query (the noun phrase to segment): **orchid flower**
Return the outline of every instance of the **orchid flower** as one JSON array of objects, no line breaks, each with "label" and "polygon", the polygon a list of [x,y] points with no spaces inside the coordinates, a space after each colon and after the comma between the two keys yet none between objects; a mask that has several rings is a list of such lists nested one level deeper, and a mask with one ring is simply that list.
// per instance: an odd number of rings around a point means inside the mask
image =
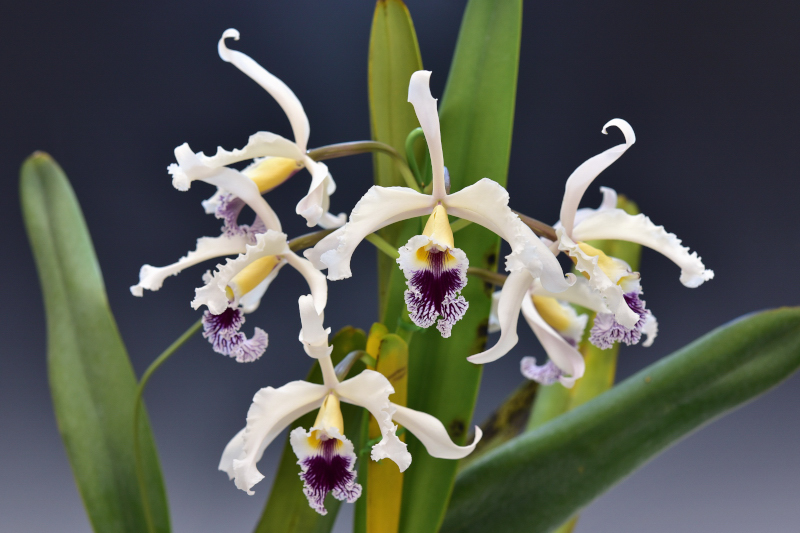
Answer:
[{"label": "orchid flower", "polygon": [[440,317],[436,326],[444,338],[450,336],[452,326],[466,313],[468,304],[460,293],[467,281],[466,274],[468,260],[463,251],[455,247],[454,238],[447,215],[453,215],[484,226],[509,242],[512,252],[506,257],[506,269],[512,272],[526,271],[533,278],[541,278],[543,285],[555,292],[566,290],[575,277],[570,274],[566,279],[556,257],[508,207],[509,195],[502,186],[487,178],[450,195],[448,190],[436,100],[432,97],[429,86],[430,71],[418,71],[412,75],[409,86],[408,101],[413,104],[428,145],[433,172],[432,195],[424,194],[405,187],[387,187],[373,186],[360,200],[351,213],[349,222],[322,240],[305,254],[318,269],[328,269],[328,279],[335,280],[351,277],[350,261],[355,248],[368,234],[395,222],[424,215],[429,218],[422,234],[413,237],[399,250],[400,256],[397,260],[407,279],[405,298],[412,321],[420,327],[429,327]]},{"label": "orchid flower", "polygon": [[[262,194],[275,188],[305,166],[313,178],[308,193],[297,205],[296,212],[306,219],[309,227],[317,225],[327,229],[341,226],[346,219],[344,215],[334,216],[329,213],[329,197],[335,190],[335,184],[325,164],[312,160],[306,153],[310,129],[308,119],[300,102],[290,88],[248,56],[240,52],[228,49],[225,43],[226,38],[240,39],[236,29],[227,29],[218,43],[219,56],[225,61],[231,63],[261,86],[277,101],[288,117],[294,136],[294,142],[270,132],[259,132],[251,136],[246,146],[229,152],[219,147],[215,156],[206,156],[203,152],[194,153],[186,143],[175,149],[177,164],[170,165],[168,170],[173,177],[173,185],[180,190],[187,190],[195,179],[217,185],[218,192],[203,204],[207,212],[214,213],[225,222],[225,233],[237,234],[236,218],[245,204],[251,207],[268,229],[280,231],[280,223],[266,202],[259,201]],[[241,172],[227,166],[246,160],[254,161]]]},{"label": "orchid flower", "polygon": [[[537,365],[534,357],[524,357],[521,361],[521,371],[524,376],[545,385],[550,385],[557,381],[569,389],[584,374],[585,366],[582,355],[578,350],[588,319],[587,315],[577,313],[570,304],[576,304],[600,314],[608,314],[608,309],[602,295],[594,291],[586,279],[578,279],[574,285],[565,291],[556,294],[545,290],[538,281],[534,281],[524,294],[518,306],[512,305],[507,301],[501,306],[502,291],[494,292],[488,330],[491,333],[501,331],[501,324],[505,324],[500,343],[509,343],[509,337],[513,335],[512,347],[516,342],[516,323],[520,308],[523,316],[542,345],[549,359],[544,365]],[[643,346],[651,346],[657,333],[657,320],[648,310],[643,331],[648,337]]]},{"label": "orchid flower", "polygon": [[290,264],[304,277],[309,286],[317,312],[322,313],[327,303],[327,283],[324,275],[307,260],[300,257],[289,249],[286,234],[270,230],[257,235],[255,244],[246,246],[246,251],[235,259],[229,259],[212,273],[204,275],[205,285],[195,291],[196,295],[191,304],[195,310],[204,305],[208,307],[203,316],[204,337],[208,339],[215,351],[234,358],[239,362],[250,362],[260,358],[267,346],[267,334],[257,327],[253,338],[248,340],[239,330],[244,321],[244,314],[256,310],[266,290],[284,265]]},{"label": "orchid flower", "polygon": [[[582,241],[600,239],[631,241],[653,249],[663,254],[681,267],[681,281],[686,287],[694,288],[713,278],[713,271],[706,269],[697,254],[689,251],[674,234],[667,233],[662,226],[656,226],[644,214],[630,215],[617,207],[617,195],[613,189],[602,187],[604,197],[599,209],[577,209],[583,194],[597,175],[619,158],[636,141],[633,129],[625,120],[613,119],[606,124],[602,131],[605,135],[608,126],[615,126],[623,132],[626,142],[589,159],[577,168],[567,180],[561,211],[561,220],[554,225],[558,239],[555,243],[545,240],[553,251],[564,251],[575,263],[576,269],[586,276],[590,288],[602,297],[606,309],[588,306],[597,312],[589,341],[603,349],[609,348],[614,342],[637,343],[643,333],[649,336],[646,346],[652,343],[658,324],[641,299],[640,273],[632,271],[629,265],[620,259],[611,257]],[[501,336],[497,345],[482,353],[469,357],[470,361],[480,363],[493,361],[509,351],[517,343],[516,326],[518,313],[534,280],[523,274],[510,275],[503,286],[498,305],[498,317]]]},{"label": "orchid flower", "polygon": [[377,371],[365,370],[354,377],[340,382],[330,358],[333,347],[328,344],[330,328],[324,329],[322,315],[317,312],[312,296],[300,296],[299,302],[302,327],[300,338],[308,355],[318,361],[323,375],[323,385],[296,380],[278,388],[266,387],[257,392],[248,413],[246,427],[231,440],[223,452],[219,466],[240,489],[252,495],[252,487],[264,478],[255,466],[271,442],[296,419],[318,408],[319,412],[314,424],[309,430],[299,427],[290,432],[290,442],[298,460],[304,485],[303,491],[311,507],[321,514],[327,514],[323,501],[329,491],[338,499],[352,503],[361,495],[361,487],[356,481],[355,462],[357,458],[353,444],[344,434],[344,423],[340,405],[341,401],[366,408],[379,423],[382,439],[372,447],[371,458],[376,461],[387,458],[395,462],[402,472],[409,467],[411,460],[406,444],[397,437],[397,422],[416,436],[433,457],[457,460],[471,453],[482,436],[480,428],[476,426],[474,442],[467,446],[458,446],[451,441],[444,426],[433,416],[391,403],[389,397],[395,392],[388,379]]}]

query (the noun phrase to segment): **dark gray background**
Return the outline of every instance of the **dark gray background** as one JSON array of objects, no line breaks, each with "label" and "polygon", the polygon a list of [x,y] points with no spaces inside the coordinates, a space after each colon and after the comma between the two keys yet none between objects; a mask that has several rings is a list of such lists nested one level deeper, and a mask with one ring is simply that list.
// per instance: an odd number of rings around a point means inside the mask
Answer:
[{"label": "dark gray background", "polygon": [[[186,141],[196,150],[239,147],[258,129],[290,135],[288,123],[276,103],[248,78],[218,58],[215,45],[223,30],[235,26],[243,35],[237,46],[286,82],[303,102],[312,126],[310,147],[369,137],[366,83],[367,46],[373,6],[369,1],[325,2],[46,2],[4,2],[0,26],[0,173],[3,185],[3,348],[0,370],[0,531],[85,531],[89,529],[55,425],[46,381],[44,316],[33,262],[23,232],[16,191],[20,161],[37,148],[50,152],[70,175],[92,232],[112,305],[138,373],[199,315],[187,305],[207,264],[168,280],[161,291],[136,300],[128,291],[142,263],[166,264],[183,255],[199,236],[216,234],[219,222],[203,214],[199,203],[212,189],[199,182],[186,194],[173,189],[166,171],[174,147]],[[662,333],[653,348],[623,349],[619,375],[627,376],[720,324],[752,310],[798,303],[797,153],[800,82],[798,65],[800,4],[786,1],[528,2],[525,7],[517,112],[509,181],[513,207],[547,221],[556,220],[565,178],[583,160],[621,141],[618,131],[602,137],[599,129],[609,118],[622,117],[633,125],[639,142],[596,181],[630,195],[655,222],[676,233],[716,271],[718,278],[694,291],[680,286],[677,268],[658,254],[645,251],[642,267],[647,302],[659,319]],[[799,381],[796,377],[772,393],[683,441],[592,504],[585,513],[578,532],[796,531],[800,516],[800,463],[797,458]],[[297,294],[304,290],[301,278],[287,268],[245,330],[262,325],[271,335],[269,352],[256,364],[239,365],[216,354],[200,339],[194,339],[152,379],[147,395],[177,531],[250,531],[270,488],[266,480],[251,498],[236,489],[215,467],[224,444],[241,426],[255,390],[302,377],[309,363],[297,346]],[[432,70],[433,95],[441,95],[465,2],[410,2],[426,68]],[[375,315],[374,251],[366,244],[355,254],[353,279],[332,283],[327,323],[335,329],[350,323],[367,329]],[[476,417],[481,419],[519,382],[518,361],[522,355],[543,353],[527,330],[516,350],[487,368]],[[369,156],[329,163],[340,189],[333,198],[334,211],[348,211],[372,181]],[[307,186],[307,175],[300,175],[269,196],[291,235],[305,230],[292,208]],[[274,470],[281,443],[271,448],[259,466],[268,478]],[[584,205],[594,205],[601,197],[593,186]]]}]

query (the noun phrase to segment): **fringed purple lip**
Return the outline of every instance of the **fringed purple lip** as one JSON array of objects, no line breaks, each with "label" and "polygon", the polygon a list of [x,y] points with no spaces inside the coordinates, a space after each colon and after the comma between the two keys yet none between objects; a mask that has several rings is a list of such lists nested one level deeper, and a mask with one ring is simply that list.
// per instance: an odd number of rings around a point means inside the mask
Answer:
[{"label": "fringed purple lip", "polygon": [[223,234],[229,237],[234,237],[240,235],[247,235],[251,245],[256,243],[255,234],[266,232],[266,228],[262,221],[257,216],[252,225],[238,225],[238,218],[242,210],[246,206],[245,202],[236,196],[229,194],[222,194],[219,199],[219,203],[215,211],[216,218],[223,220],[224,225],[221,229]]},{"label": "fringed purple lip", "polygon": [[438,321],[437,328],[445,339],[450,336],[452,326],[464,316],[469,304],[460,293],[468,281],[465,274],[468,263],[457,259],[448,251],[431,250],[426,253],[426,268],[415,270],[407,282],[409,289],[405,291],[405,300],[412,320],[417,326],[426,328],[432,325],[439,315],[443,317]]},{"label": "fringed purple lip", "polygon": [[601,313],[596,315],[589,339],[591,343],[601,349],[610,349],[615,342],[622,342],[628,345],[634,345],[639,343],[647,316],[650,312],[646,309],[645,304],[639,297],[640,292],[631,292],[623,295],[624,299],[630,309],[637,314],[639,318],[633,328],[627,328],[618,323],[612,313]]},{"label": "fringed purple lip", "polygon": [[538,366],[534,357],[524,357],[521,361],[520,366],[521,372],[527,379],[535,381],[543,385],[551,385],[557,382],[563,376],[563,372],[549,359],[544,365]]},{"label": "fringed purple lip", "polygon": [[327,511],[324,506],[324,499],[330,491],[336,499],[350,503],[356,502],[362,491],[361,485],[355,482],[356,474],[353,470],[356,458],[353,454],[342,455],[338,453],[339,443],[338,439],[327,439],[320,442],[317,454],[306,457],[299,462],[303,471],[301,472],[300,477],[304,482],[303,492],[309,500],[309,505],[321,515],[326,515]]},{"label": "fringed purple lip", "polygon": [[203,317],[203,337],[209,340],[215,352],[235,358],[237,362],[252,362],[261,357],[267,348],[268,342],[268,336],[261,328],[255,328],[253,338],[247,339],[244,333],[239,331],[245,320],[243,312],[237,308],[227,308],[220,315],[214,315],[205,310]]}]

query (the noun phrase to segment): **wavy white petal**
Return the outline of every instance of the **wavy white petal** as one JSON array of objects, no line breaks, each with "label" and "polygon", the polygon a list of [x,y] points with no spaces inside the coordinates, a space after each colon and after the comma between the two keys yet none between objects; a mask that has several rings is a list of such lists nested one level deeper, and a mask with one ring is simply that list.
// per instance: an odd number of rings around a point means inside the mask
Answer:
[{"label": "wavy white petal", "polygon": [[403,426],[421,442],[432,457],[446,459],[460,459],[468,455],[474,450],[482,435],[481,427],[475,426],[475,437],[472,443],[466,446],[459,446],[452,442],[443,424],[436,418],[429,414],[398,405],[392,404],[395,409],[393,417],[394,421]]},{"label": "wavy white petal", "polygon": [[613,163],[631,146],[635,143],[635,135],[631,126],[625,121],[621,119],[612,119],[602,128],[602,133],[606,135],[608,126],[615,126],[620,129],[625,137],[625,143],[613,147],[591,158],[583,163],[571,174],[566,183],[561,209],[560,218],[561,223],[569,236],[573,236],[574,222],[576,213],[581,200],[587,188],[600,173]]},{"label": "wavy white petal", "polygon": [[314,248],[306,250],[304,254],[317,269],[328,269],[328,280],[336,280],[351,277],[350,260],[358,244],[369,234],[391,223],[430,213],[435,203],[432,197],[404,187],[388,187],[372,186],[354,207],[349,220],[345,225],[319,242]]},{"label": "wavy white petal", "polygon": [[178,164],[173,164],[168,167],[168,171],[173,177],[173,185],[180,190],[187,190],[191,181],[198,179],[221,188],[238,197],[254,210],[258,217],[263,221],[267,228],[279,231],[281,227],[279,219],[267,202],[261,195],[255,182],[237,170],[222,166],[213,166],[206,163],[202,160],[205,156],[201,153],[195,154],[187,144],[183,144],[175,149],[175,156]]},{"label": "wavy white petal", "polygon": [[321,314],[325,309],[327,302],[328,292],[327,281],[325,275],[313,266],[310,261],[301,257],[294,253],[290,252],[283,255],[283,259],[298,271],[305,279],[309,287],[316,311]]},{"label": "wavy white petal", "polygon": [[224,235],[217,237],[201,237],[197,241],[195,250],[189,252],[175,263],[162,267],[154,267],[150,265],[143,265],[140,270],[139,283],[129,288],[133,296],[142,296],[144,289],[155,291],[159,290],[167,277],[177,274],[189,267],[210,259],[230,255],[244,253],[247,245],[247,235],[243,234],[231,237]]},{"label": "wavy white petal", "polygon": [[[219,314],[230,305],[226,291],[226,287],[234,276],[244,268],[256,260],[266,256],[287,254],[291,253],[288,247],[285,234],[270,230],[256,236],[256,244],[246,246],[246,252],[235,259],[228,259],[224,265],[218,265],[217,269],[203,287],[196,289],[196,295],[191,304],[195,310],[205,304],[213,314]],[[231,302],[235,305],[239,302]]]},{"label": "wavy white petal", "polygon": [[443,199],[446,194],[444,162],[441,138],[439,117],[437,107],[437,99],[432,98],[429,85],[431,71],[422,70],[413,73],[410,80],[408,94],[408,102],[412,103],[428,144],[432,167],[433,196],[437,201]]},{"label": "wavy white petal", "polygon": [[499,184],[485,177],[476,183],[448,196],[444,202],[449,214],[475,222],[496,233],[510,244],[512,251],[506,258],[506,270],[510,272],[526,267],[533,277],[541,277],[543,285],[553,292],[565,291],[574,281],[574,276],[569,274],[565,277],[562,269],[554,254],[508,206],[509,198],[508,192]]},{"label": "wavy white petal", "polygon": [[695,288],[714,277],[713,271],[706,269],[701,259],[696,252],[690,252],[690,248],[682,246],[682,242],[675,234],[669,233],[661,226],[657,226],[647,217],[643,214],[631,215],[620,209],[600,211],[582,221],[574,230],[574,239],[582,241],[596,239],[613,239],[634,242],[657,251],[665,256],[681,268],[680,282],[690,288]]},{"label": "wavy white petal", "polygon": [[532,293],[538,296],[542,296],[555,298],[561,301],[581,306],[591,310],[597,313],[610,313],[602,295],[593,288],[589,280],[579,276],[573,285],[566,290],[561,292],[555,293],[548,291],[542,286],[539,280],[534,281],[532,287]]},{"label": "wavy white petal", "polygon": [[295,139],[302,153],[306,151],[307,144],[310,132],[310,128],[307,116],[300,101],[289,87],[278,78],[269,72],[247,55],[234,50],[228,49],[225,43],[225,38],[232,38],[238,41],[240,35],[238,31],[231,28],[224,32],[218,44],[218,53],[223,60],[231,63],[266,90],[278,103],[289,119]]},{"label": "wavy white petal", "polygon": [[373,446],[371,456],[373,460],[377,461],[388,457],[397,464],[401,472],[407,469],[411,462],[411,456],[407,449],[406,444],[399,439],[396,434],[397,427],[391,419],[395,412],[395,407],[389,400],[389,396],[394,393],[394,389],[386,377],[376,371],[364,370],[360,374],[337,385],[335,389],[343,401],[366,408],[378,422],[382,436],[382,440]]},{"label": "wavy white petal", "polygon": [[242,428],[229,442],[226,446],[221,457],[218,467],[219,470],[227,473],[230,480],[234,480],[233,461],[240,458],[243,452],[245,428]]},{"label": "wavy white petal", "polygon": [[304,163],[312,177],[312,180],[307,195],[300,200],[296,207],[296,213],[304,217],[309,227],[317,225],[320,219],[327,209],[324,205],[327,196],[326,191],[327,185],[326,181],[329,176],[329,172],[327,167],[324,163],[316,162],[305,156]]},{"label": "wavy white petal", "polygon": [[299,337],[300,342],[303,343],[306,353],[311,357],[317,359],[330,355],[333,347],[328,345],[328,337],[331,331],[331,328],[324,328],[322,314],[316,310],[313,297],[310,295],[299,296],[299,305],[302,328]]},{"label": "wavy white petal", "polygon": [[244,431],[241,456],[233,461],[232,465],[236,486],[251,495],[255,493],[250,489],[264,477],[257,469],[256,464],[266,448],[289,424],[301,416],[320,406],[328,391],[325,386],[301,381],[293,381],[277,389],[271,387],[263,388],[256,393],[247,415],[247,424]]}]

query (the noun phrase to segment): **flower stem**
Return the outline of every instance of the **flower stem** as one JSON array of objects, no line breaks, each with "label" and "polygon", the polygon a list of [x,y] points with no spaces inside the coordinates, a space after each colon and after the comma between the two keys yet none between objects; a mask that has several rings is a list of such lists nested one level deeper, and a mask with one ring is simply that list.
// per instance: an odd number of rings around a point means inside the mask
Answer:
[{"label": "flower stem", "polygon": [[325,237],[335,231],[334,229],[326,229],[299,236],[288,241],[288,247],[293,251],[299,251],[314,246]]},{"label": "flower stem", "polygon": [[366,239],[382,252],[391,258],[396,259],[400,257],[398,250],[391,245],[391,244],[381,237],[376,233],[373,233],[366,236]]},{"label": "flower stem", "polygon": [[312,160],[319,161],[371,152],[383,153],[392,157],[403,177],[408,187],[420,192],[420,188],[414,175],[405,160],[400,153],[391,146],[377,141],[355,141],[324,146],[310,150],[307,153]]},{"label": "flower stem", "polygon": [[508,276],[485,269],[470,267],[467,270],[467,274],[477,277],[488,283],[498,286],[503,286]]},{"label": "flower stem", "polygon": [[142,453],[139,435],[139,419],[142,406],[142,397],[144,389],[153,373],[180,347],[201,328],[203,319],[199,319],[153,361],[144,373],[138,385],[134,401],[133,430],[134,449],[137,479],[148,530],[149,533],[155,533],[154,525],[148,497],[145,475],[142,462]]},{"label": "flower stem", "polygon": [[518,215],[523,222],[539,237],[544,237],[554,242],[557,241],[557,236],[554,228],[542,222],[516,211],[512,211]]}]

